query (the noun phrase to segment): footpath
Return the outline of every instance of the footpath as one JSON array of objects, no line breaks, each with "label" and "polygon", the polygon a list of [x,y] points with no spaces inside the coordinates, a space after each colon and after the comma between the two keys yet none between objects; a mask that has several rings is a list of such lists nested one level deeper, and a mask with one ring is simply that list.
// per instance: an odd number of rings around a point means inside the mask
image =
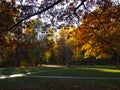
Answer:
[{"label": "footpath", "polygon": [[[80,77],[81,76],[77,77],[79,76],[44,76],[30,75],[32,74],[39,73],[37,72],[34,72],[30,73],[23,73],[19,74],[5,75],[0,75],[0,79],[14,78],[19,77],[26,77],[39,78],[45,78],[58,79],[89,79],[98,80],[102,79],[107,80],[120,80],[120,78],[116,77],[82,77],[84,76]],[[39,71],[42,72],[48,72],[46,71]]]},{"label": "footpath", "polygon": [[[97,80],[101,79],[108,80],[120,80],[120,78],[116,77],[86,77],[80,76],[82,77],[78,76],[80,77],[76,76],[43,76],[31,75],[34,74],[42,72],[48,72],[48,70],[44,71],[39,71],[35,72],[23,73],[18,74],[6,75],[0,75],[0,80],[3,79],[12,78],[21,77],[30,78],[28,77],[37,78],[45,78],[58,79],[88,79]],[[45,67],[61,67],[63,66],[55,65],[42,65]],[[1,69],[0,70],[4,70],[7,68],[3,68]],[[12,69],[14,68],[10,68],[8,69]],[[53,71],[55,70],[50,70]]]}]

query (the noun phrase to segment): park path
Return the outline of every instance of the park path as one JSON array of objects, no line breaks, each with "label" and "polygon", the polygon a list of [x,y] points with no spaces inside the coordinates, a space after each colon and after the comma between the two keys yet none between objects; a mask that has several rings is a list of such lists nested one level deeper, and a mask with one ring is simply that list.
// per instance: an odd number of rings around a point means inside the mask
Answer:
[{"label": "park path", "polygon": [[[88,79],[95,80],[103,80],[101,79],[106,80],[120,80],[120,78],[116,77],[86,77],[80,76],[82,77],[78,76],[80,77],[76,76],[44,76],[30,75],[32,74],[39,73],[37,72],[32,72],[30,73],[23,73],[19,74],[5,75],[0,75],[0,79],[14,78],[17,77],[26,77],[30,78],[28,77],[37,78],[45,78],[58,79],[83,79],[87,80],[85,79],[90,80]],[[46,71],[38,71],[41,72],[48,72]],[[52,71],[52,70],[51,69],[51,71]]]},{"label": "park path", "polygon": [[[120,78],[116,77],[84,77],[80,76],[82,77],[78,76],[80,77],[76,76],[42,76],[32,75],[30,74],[35,74],[41,72],[46,72],[51,71],[49,70],[45,70],[47,71],[39,71],[35,72],[23,73],[18,74],[6,75],[0,75],[0,79],[14,78],[17,77],[26,77],[30,78],[28,77],[37,78],[45,78],[58,79],[83,79],[87,80],[85,79],[90,80],[88,79],[95,80],[102,80],[100,79],[109,80],[120,80]],[[43,65],[43,67],[62,67],[64,66],[56,65]],[[2,69],[0,67],[0,71],[1,70],[5,70],[6,68],[2,68]],[[14,69],[12,68],[7,68],[8,69]],[[50,70],[52,71],[54,71],[54,70]]]},{"label": "park path", "polygon": [[70,76],[37,76],[33,75],[35,76],[27,76],[30,77],[34,77],[41,78],[45,78],[58,79],[89,79],[96,80],[94,79],[98,80],[100,79],[109,80],[120,80],[120,78],[110,77],[84,77]]}]

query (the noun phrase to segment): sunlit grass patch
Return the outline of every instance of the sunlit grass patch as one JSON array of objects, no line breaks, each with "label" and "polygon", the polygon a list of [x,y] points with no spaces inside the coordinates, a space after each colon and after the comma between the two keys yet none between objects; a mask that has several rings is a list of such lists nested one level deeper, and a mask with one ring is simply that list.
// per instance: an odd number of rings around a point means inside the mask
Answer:
[{"label": "sunlit grass patch", "polygon": [[66,67],[58,68],[51,68],[47,70],[49,71],[43,72],[39,72],[34,74],[34,73],[30,75],[45,76],[71,76],[86,77],[116,77],[120,78],[120,71],[112,67],[112,68],[109,66],[106,67],[102,66],[104,67],[100,66],[101,67],[97,66],[80,66],[78,67],[74,66],[70,68]]},{"label": "sunlit grass patch", "polygon": [[17,69],[7,70],[0,70],[0,75],[10,75],[14,74],[27,73],[25,74],[30,75],[45,76],[78,76],[82,77],[80,76],[89,77],[119,77],[120,79],[120,70],[115,69],[115,67],[113,66],[109,66],[95,65],[96,66],[92,65],[94,66],[90,65],[92,66],[73,66],[70,68],[69,68],[65,66],[59,67],[44,67],[28,68]]},{"label": "sunlit grass patch", "polygon": [[81,68],[83,69],[90,70],[94,70],[107,72],[120,73],[120,70],[109,69],[101,68]]}]

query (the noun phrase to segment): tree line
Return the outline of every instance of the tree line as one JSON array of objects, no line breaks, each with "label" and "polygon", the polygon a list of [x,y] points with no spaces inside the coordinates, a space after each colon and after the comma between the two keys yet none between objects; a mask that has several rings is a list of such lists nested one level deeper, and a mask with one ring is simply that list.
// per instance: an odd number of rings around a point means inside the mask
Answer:
[{"label": "tree line", "polygon": [[[33,6],[33,2],[27,1],[23,4],[22,0],[19,5],[16,4],[16,0],[12,0],[8,3],[7,0],[1,0],[0,5],[0,67],[13,66],[41,66],[42,63],[49,64],[67,64],[69,68],[73,64],[93,64],[91,65],[98,64],[115,64],[118,68],[120,64],[120,27],[120,14],[119,12],[120,8],[120,4],[116,2],[109,0],[98,1],[90,0],[81,0],[80,5],[76,5],[77,1],[70,2],[66,0],[59,0],[52,3],[52,4],[45,0],[38,5],[39,6],[35,5],[41,9],[39,10]],[[64,8],[63,7],[59,9],[58,7],[52,8],[56,5],[60,6],[65,4],[68,3],[68,7]],[[39,15],[36,19],[31,19],[27,18],[38,14],[39,11]],[[92,6],[97,7],[93,10],[89,10]],[[48,21],[43,22],[41,19],[48,20]],[[41,11],[45,9],[46,13],[41,13],[45,11]],[[74,24],[79,24],[76,28]],[[62,11],[59,11],[63,9],[63,13],[59,13]],[[42,5],[45,5],[45,7],[40,7]],[[60,21],[65,20],[64,23]],[[61,14],[65,14],[62,17]],[[55,32],[59,29],[59,32]],[[51,8],[53,11],[50,12]],[[84,9],[82,7],[83,5]]]}]

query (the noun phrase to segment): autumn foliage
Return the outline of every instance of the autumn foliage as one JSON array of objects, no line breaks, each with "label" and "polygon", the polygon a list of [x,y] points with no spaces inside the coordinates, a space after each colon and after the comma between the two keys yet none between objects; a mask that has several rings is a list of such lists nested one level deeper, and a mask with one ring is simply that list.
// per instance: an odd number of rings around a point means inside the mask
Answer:
[{"label": "autumn foliage", "polygon": [[[4,64],[6,63],[13,66],[19,66],[23,65],[24,66],[33,64],[37,65],[42,63],[53,64],[67,64],[69,67],[71,64],[75,64],[75,62],[79,62],[79,64],[88,64],[89,61],[95,64],[101,64],[105,61],[107,61],[107,64],[114,64],[118,67],[120,63],[120,4],[111,0],[55,0],[51,0],[51,2],[48,0],[44,0],[40,3],[36,0],[18,0],[19,4],[16,4],[15,0],[1,0],[0,3],[0,62],[1,66],[5,66]],[[37,15],[37,19],[31,19],[31,17]],[[99,61],[99,59],[101,63],[95,63]],[[25,1],[25,3],[22,2]]]},{"label": "autumn foliage", "polygon": [[82,51],[85,51],[84,55],[86,58],[90,56],[93,56],[97,58],[95,59],[104,58],[114,58],[114,59],[118,66],[119,62],[120,64],[119,58],[120,54],[119,50],[120,52],[120,20],[119,15],[120,17],[119,8],[120,10],[119,6],[113,5],[112,2],[108,2],[104,7],[100,7],[96,9],[91,13],[87,13],[83,18],[82,23],[78,29],[76,31],[76,38],[78,41],[81,47]]}]

